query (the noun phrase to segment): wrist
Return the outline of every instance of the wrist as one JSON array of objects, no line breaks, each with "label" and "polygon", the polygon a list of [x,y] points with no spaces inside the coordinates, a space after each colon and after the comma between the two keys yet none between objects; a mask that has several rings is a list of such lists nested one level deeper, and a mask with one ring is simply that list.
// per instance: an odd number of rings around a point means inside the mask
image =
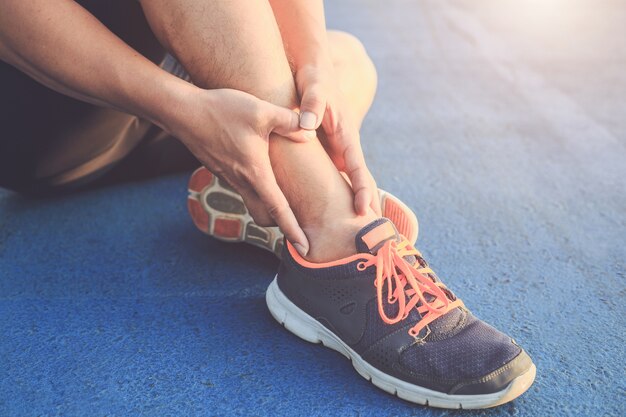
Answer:
[{"label": "wrist", "polygon": [[153,123],[161,128],[168,133],[176,137],[180,137],[184,128],[189,124],[189,119],[196,107],[193,103],[197,101],[197,97],[201,89],[194,85],[178,78],[172,76],[160,84],[155,100],[149,100],[147,108],[147,118]]}]

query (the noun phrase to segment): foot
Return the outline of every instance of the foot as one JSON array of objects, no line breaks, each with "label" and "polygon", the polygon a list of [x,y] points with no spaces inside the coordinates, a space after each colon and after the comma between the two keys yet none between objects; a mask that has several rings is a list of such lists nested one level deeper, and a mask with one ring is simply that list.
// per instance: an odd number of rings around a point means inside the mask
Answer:
[{"label": "foot", "polygon": [[[263,227],[256,225],[247,210],[240,195],[235,191],[205,168],[201,167],[192,174],[188,186],[188,209],[195,224],[201,231],[218,239],[231,242],[246,242],[273,252],[280,258],[283,246],[283,235],[277,227]],[[406,237],[411,243],[415,243],[418,233],[418,223],[415,214],[403,203],[399,199],[387,192],[379,190],[382,212],[383,216],[391,220],[400,234]]]},{"label": "foot", "polygon": [[348,357],[359,374],[381,389],[411,402],[445,408],[488,408],[508,402],[525,392],[534,381],[536,369],[529,356],[512,339],[473,316],[453,293],[443,285],[420,255],[405,238],[401,237],[387,219],[379,219],[366,226],[357,234],[356,245],[360,253],[334,262],[315,264],[302,259],[288,242],[278,274],[267,290],[266,300],[272,316],[289,331],[310,342],[324,344]]}]

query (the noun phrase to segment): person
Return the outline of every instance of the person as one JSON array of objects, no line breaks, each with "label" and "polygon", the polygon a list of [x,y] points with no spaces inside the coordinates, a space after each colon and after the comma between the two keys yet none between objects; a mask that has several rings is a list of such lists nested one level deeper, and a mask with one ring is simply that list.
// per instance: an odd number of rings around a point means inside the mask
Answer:
[{"label": "person", "polygon": [[[345,33],[326,30],[322,0],[249,0],[243,1],[155,0],[99,2],[95,0],[6,0],[0,14],[0,51],[5,108],[0,153],[0,185],[22,192],[43,194],[188,168],[199,161],[204,167],[191,176],[189,206],[194,222],[206,232],[227,240],[245,240],[280,252],[282,258],[277,276],[266,291],[267,305],[275,319],[304,340],[323,343],[350,358],[357,372],[384,390],[415,403],[448,408],[485,408],[508,402],[525,392],[534,380],[536,370],[528,354],[509,337],[477,319],[439,279],[413,245],[418,229],[413,213],[398,200],[379,190],[365,163],[359,137],[359,127],[372,102],[376,85],[376,72],[360,41]],[[272,226],[277,225],[285,237],[284,241]]]}]

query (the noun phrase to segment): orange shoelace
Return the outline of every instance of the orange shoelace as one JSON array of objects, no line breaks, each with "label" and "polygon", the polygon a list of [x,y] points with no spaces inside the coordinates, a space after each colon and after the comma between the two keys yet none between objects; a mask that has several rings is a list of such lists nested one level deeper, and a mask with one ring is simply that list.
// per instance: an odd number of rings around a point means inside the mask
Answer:
[{"label": "orange shoelace", "polygon": [[[378,308],[381,319],[386,323],[393,324],[407,318],[414,307],[423,316],[409,331],[410,335],[416,338],[422,329],[430,323],[453,309],[464,305],[460,299],[451,300],[448,296],[449,292],[444,284],[427,276],[430,273],[435,273],[428,267],[420,267],[419,261],[414,263],[415,267],[403,258],[407,256],[414,256],[422,260],[422,255],[405,240],[400,243],[389,239],[378,251],[376,255],[367,261],[359,262],[358,270],[364,270],[370,266],[376,265],[376,273],[375,286],[377,290]],[[387,304],[398,304],[398,314],[394,317],[389,317],[384,310],[384,300],[383,289],[386,285],[387,292]]]}]

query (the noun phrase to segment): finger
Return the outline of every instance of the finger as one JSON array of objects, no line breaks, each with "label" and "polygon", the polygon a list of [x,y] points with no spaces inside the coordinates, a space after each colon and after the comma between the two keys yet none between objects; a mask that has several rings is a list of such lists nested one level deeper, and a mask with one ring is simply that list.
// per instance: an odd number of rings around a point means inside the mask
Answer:
[{"label": "finger", "polygon": [[268,103],[267,104],[267,119],[266,121],[269,125],[271,131],[288,138],[296,142],[307,142],[316,137],[316,132],[305,130],[300,128],[299,115],[295,111]]},{"label": "finger", "polygon": [[[378,217],[382,217],[382,211],[380,199],[380,193],[378,189],[377,185],[370,172],[371,186],[372,200],[370,204],[370,207]],[[352,190],[352,183],[348,176],[345,172],[340,171],[340,173],[344,179],[349,185]]]},{"label": "finger", "polygon": [[284,195],[278,185],[272,171],[269,167],[264,171],[253,185],[256,192],[265,206],[267,211],[279,227],[283,232],[285,236],[302,256],[306,256],[309,249],[309,245],[308,240],[299,225],[294,214],[289,205]]},{"label": "finger", "polygon": [[267,227],[276,226],[276,223],[266,210],[265,206],[257,194],[254,190],[250,188],[245,190],[240,193],[244,201],[244,203],[250,215],[258,226]]},{"label": "finger", "polygon": [[370,206],[371,208],[378,217],[382,217],[382,209],[380,199],[380,194],[376,182],[370,172],[370,176],[371,188],[372,198]]},{"label": "finger", "polygon": [[300,127],[309,130],[314,130],[318,128],[322,122],[326,106],[326,98],[323,92],[323,90],[320,84],[313,84],[305,88],[302,98],[300,108]]},{"label": "finger", "polygon": [[362,151],[359,145],[349,145],[344,152],[344,157],[346,173],[352,184],[352,188],[355,195],[354,205],[356,213],[360,215],[365,215],[372,201],[373,197],[371,186],[371,175],[366,165]]},{"label": "finger", "polygon": [[267,227],[276,225],[272,218],[267,212],[263,203],[252,187],[251,187],[245,183],[235,183],[224,178],[221,179],[225,180],[242,198],[245,206],[256,224],[260,226]]}]

